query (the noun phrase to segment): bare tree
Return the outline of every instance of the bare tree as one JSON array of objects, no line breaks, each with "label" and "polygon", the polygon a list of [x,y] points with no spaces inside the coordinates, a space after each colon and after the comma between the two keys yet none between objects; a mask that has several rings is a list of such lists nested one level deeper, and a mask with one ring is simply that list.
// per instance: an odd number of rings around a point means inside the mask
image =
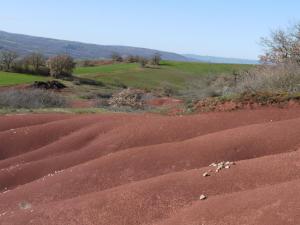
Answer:
[{"label": "bare tree", "polygon": [[148,60],[147,59],[143,57],[139,57],[139,61],[140,67],[144,68],[144,66],[145,68],[148,62]]},{"label": "bare tree", "polygon": [[160,65],[161,57],[162,56],[158,53],[155,53],[151,59],[151,64],[154,65]]},{"label": "bare tree", "polygon": [[74,67],[75,69],[75,64],[73,59],[71,56],[67,55],[57,55],[59,56],[55,56],[49,59],[46,64],[50,71],[50,75],[56,78],[60,77],[61,76],[69,76],[72,74]]},{"label": "bare tree", "polygon": [[127,63],[134,63],[138,62],[139,58],[138,56],[136,56],[130,55],[126,57],[125,60]]},{"label": "bare tree", "polygon": [[14,62],[17,58],[18,56],[16,52],[10,51],[2,51],[0,54],[0,63],[2,66],[4,70],[9,71],[10,71],[12,66]]},{"label": "bare tree", "polygon": [[269,38],[262,38],[262,44],[265,48],[265,55],[261,56],[261,62],[280,64],[285,63],[296,63],[300,65],[300,23],[288,30],[284,30],[280,29],[272,32]]},{"label": "bare tree", "polygon": [[115,53],[112,53],[111,57],[114,62],[123,62],[123,60],[122,56],[118,53],[114,52]]},{"label": "bare tree", "polygon": [[37,73],[42,66],[45,66],[46,60],[44,56],[40,53],[31,53],[31,54],[25,57],[24,61],[25,61],[27,65],[32,66],[33,70]]}]

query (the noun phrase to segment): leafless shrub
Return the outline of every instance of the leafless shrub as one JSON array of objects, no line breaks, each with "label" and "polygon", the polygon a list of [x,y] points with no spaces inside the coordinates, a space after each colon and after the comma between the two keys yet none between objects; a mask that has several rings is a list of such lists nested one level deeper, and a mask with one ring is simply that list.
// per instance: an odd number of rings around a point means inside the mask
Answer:
[{"label": "leafless shrub", "polygon": [[289,64],[267,65],[254,67],[247,71],[241,72],[239,74],[235,74],[223,76],[217,76],[202,78],[190,81],[188,88],[180,91],[182,97],[187,100],[199,100],[210,97],[228,97],[243,94],[260,94],[264,93],[269,95],[281,93],[290,94],[300,93],[300,65],[293,63],[287,63]]},{"label": "leafless shrub", "polygon": [[265,55],[261,56],[261,61],[267,64],[266,65],[257,67],[248,71],[248,72],[240,74],[235,87],[233,87],[233,91],[237,93],[275,93],[284,92],[289,94],[299,92],[300,90],[300,22],[298,24],[285,30],[281,29],[276,30],[271,33],[270,37],[266,38],[262,38],[262,44],[265,49]]},{"label": "leafless shrub", "polygon": [[75,67],[75,63],[72,57],[67,55],[60,55],[52,57],[48,60],[47,61],[47,66],[50,70],[50,75],[56,78],[60,77],[61,76],[68,76],[72,75],[73,70]]},{"label": "leafless shrub", "polygon": [[233,87],[234,92],[241,93],[246,92],[250,92],[254,93],[261,92],[276,93],[280,92],[293,93],[300,91],[300,66],[296,64],[282,64],[274,66],[261,66],[251,70],[241,75],[235,87]]},{"label": "leafless shrub", "polygon": [[276,30],[271,32],[270,37],[262,38],[262,44],[265,49],[265,55],[261,56],[261,61],[263,62],[279,64],[282,63],[295,63],[300,65],[300,22],[298,24],[292,27],[285,30],[281,29]]},{"label": "leafless shrub", "polygon": [[3,70],[8,71],[10,71],[13,65],[13,64],[18,57],[18,54],[16,52],[10,51],[4,51],[0,52],[0,66]]},{"label": "leafless shrub", "polygon": [[164,81],[160,83],[159,87],[155,89],[155,94],[160,97],[170,97],[174,96],[178,94],[178,89],[172,84],[166,81]]},{"label": "leafless shrub", "polygon": [[144,107],[144,103],[145,103],[143,98],[145,94],[145,92],[141,90],[129,89],[125,89],[120,92],[113,95],[107,102],[109,106],[114,107],[123,107],[125,106],[130,107],[136,109],[143,109]]},{"label": "leafless shrub", "polygon": [[93,60],[88,59],[84,60],[77,60],[76,62],[76,66],[79,67],[90,67],[99,66],[106,65],[110,65],[114,63],[112,60]]},{"label": "leafless shrub", "polygon": [[30,66],[32,67],[34,72],[37,73],[40,71],[40,68],[45,66],[46,64],[46,59],[44,55],[40,53],[35,53],[35,52],[26,56],[23,60],[24,64],[28,67]]},{"label": "leafless shrub", "polygon": [[156,66],[160,65],[161,57],[162,56],[158,53],[155,53],[151,58],[151,59],[150,61],[152,65],[158,65]]},{"label": "leafless shrub", "polygon": [[207,77],[202,77],[195,79],[189,80],[187,86],[189,87],[187,88],[179,91],[179,95],[184,99],[189,101],[203,99],[203,98],[212,97],[217,97],[225,94],[232,82],[230,77],[216,76],[205,76]]},{"label": "leafless shrub", "polygon": [[115,62],[123,62],[123,58],[119,53],[115,52],[113,54],[112,52],[111,59]]},{"label": "leafless shrub", "polygon": [[38,108],[64,107],[67,106],[67,100],[62,96],[51,91],[47,91],[38,89],[29,89],[25,90],[12,90],[4,91],[0,92],[0,107],[15,108],[27,108],[29,109]]},{"label": "leafless shrub", "polygon": [[138,61],[141,68],[145,68],[148,62],[148,59],[143,57],[139,57],[139,61]]},{"label": "leafless shrub", "polygon": [[136,56],[130,55],[125,58],[125,62],[130,63],[137,63],[139,60],[139,56]]}]

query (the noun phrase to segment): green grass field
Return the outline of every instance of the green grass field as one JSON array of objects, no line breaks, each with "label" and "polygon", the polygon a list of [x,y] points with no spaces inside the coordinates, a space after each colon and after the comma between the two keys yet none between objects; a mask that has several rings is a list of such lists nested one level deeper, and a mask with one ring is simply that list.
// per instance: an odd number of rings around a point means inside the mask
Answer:
[{"label": "green grass field", "polygon": [[116,83],[121,83],[131,87],[153,89],[166,84],[171,85],[178,89],[185,88],[187,80],[196,79],[205,76],[213,76],[231,74],[235,71],[238,71],[252,67],[248,65],[213,64],[203,63],[175,62],[163,61],[160,67],[154,68],[142,68],[137,64],[116,64],[93,67],[80,67],[75,69],[74,74],[78,76],[97,80],[103,82],[103,83],[112,85]]},{"label": "green grass field", "polygon": [[133,71],[137,69],[137,64],[113,64],[109,65],[104,65],[92,67],[77,67],[74,73],[78,75],[95,75],[99,73],[111,74],[114,73],[124,73]]},{"label": "green grass field", "polygon": [[12,73],[4,72],[0,71],[0,86],[10,86],[22,84],[27,84],[32,83],[35,81],[42,81],[47,79],[46,77],[40,76],[31,75],[25,74]]},{"label": "green grass field", "polygon": [[[129,87],[146,89],[151,90],[166,86],[172,87],[179,90],[182,89],[186,89],[190,83],[203,77],[208,76],[214,76],[231,74],[235,71],[245,70],[252,66],[246,65],[214,64],[204,63],[177,62],[167,61],[163,61],[159,67],[151,67],[141,68],[138,63],[128,64],[118,64],[106,65],[91,67],[77,67],[74,72],[75,76],[92,79],[103,82],[107,86],[112,86],[125,85]],[[32,83],[35,81],[47,80],[47,77],[23,74],[0,72],[0,86],[9,86]]]}]

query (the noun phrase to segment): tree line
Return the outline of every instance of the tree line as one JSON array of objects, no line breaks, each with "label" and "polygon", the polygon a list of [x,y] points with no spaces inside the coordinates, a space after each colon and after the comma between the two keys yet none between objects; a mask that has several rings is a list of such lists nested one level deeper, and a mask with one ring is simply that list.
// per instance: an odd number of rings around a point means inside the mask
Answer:
[{"label": "tree line", "polygon": [[158,53],[152,54],[154,55],[149,58],[148,58],[136,55],[137,56],[131,55],[130,55],[123,57],[119,54],[117,53],[113,53],[111,57],[114,62],[119,62],[119,63],[123,62],[130,63],[139,63],[141,67],[145,67],[148,64],[152,65],[159,66],[162,59],[160,54]]},{"label": "tree line", "polygon": [[33,74],[38,74],[48,76],[52,76],[56,78],[63,76],[68,76],[72,75],[73,70],[76,64],[75,64],[74,60],[71,56],[67,55],[59,55],[48,58],[46,58],[43,54],[39,53],[31,53],[23,57],[19,57],[18,53],[11,51],[0,51],[0,70],[8,72],[24,73]]},{"label": "tree line", "polygon": [[[59,55],[54,56],[49,58],[45,57],[43,54],[35,52],[29,54],[21,58],[16,52],[12,51],[0,51],[0,70],[3,71],[20,73],[35,74],[43,75],[48,76],[52,76],[56,78],[63,76],[71,76],[76,64],[74,60],[71,56],[65,54]],[[143,57],[139,56],[133,56],[131,55],[124,57],[117,53],[113,53],[111,57],[112,61],[116,63],[139,63],[141,67],[145,67],[148,65],[153,65],[157,66],[160,65],[161,57],[159,53],[155,53],[152,57],[148,58]],[[83,67],[84,66],[89,66],[93,64],[91,60],[85,60],[81,63]]]}]

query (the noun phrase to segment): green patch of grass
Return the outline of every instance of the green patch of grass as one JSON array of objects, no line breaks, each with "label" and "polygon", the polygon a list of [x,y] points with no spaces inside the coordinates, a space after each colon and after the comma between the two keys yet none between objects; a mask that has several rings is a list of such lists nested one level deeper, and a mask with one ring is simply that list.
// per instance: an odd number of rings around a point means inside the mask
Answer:
[{"label": "green patch of grass", "polygon": [[129,87],[139,88],[146,89],[151,89],[159,87],[162,83],[163,82],[169,83],[176,87],[182,85],[185,79],[183,74],[179,73],[174,73],[174,72],[164,68],[159,69],[155,69],[147,68],[137,72],[126,73],[120,74],[113,74],[109,76],[102,76],[97,78],[97,80],[101,80],[103,83],[107,83],[111,85],[118,84],[123,84]]},{"label": "green patch of grass", "polygon": [[23,74],[4,72],[0,71],[0,86],[9,86],[23,84],[27,84],[32,83],[35,81],[42,81],[47,80],[47,78],[43,76],[33,75]]},{"label": "green patch of grass", "polygon": [[249,69],[254,66],[250,65],[230,64],[213,64],[209,63],[189,62],[180,62],[164,61],[163,60],[162,65],[168,67],[184,72],[188,73],[191,75],[222,75],[231,74],[234,72],[242,70]]},{"label": "green patch of grass", "polygon": [[152,67],[141,68],[138,64],[116,64],[93,67],[79,67],[74,72],[75,76],[83,77],[100,81],[107,85],[113,85],[123,84],[129,87],[145,89],[151,90],[159,88],[166,85],[170,86],[177,90],[187,88],[187,81],[200,78],[204,76],[233,74],[233,72],[250,68],[252,66],[246,65],[214,64],[204,63],[177,62],[169,61],[163,61],[160,66],[156,68]]},{"label": "green patch of grass", "polygon": [[90,67],[78,67],[74,70],[74,74],[80,76],[85,76],[90,75],[88,76],[95,75],[93,76],[102,75],[117,74],[121,74],[131,72],[136,70],[140,68],[139,67],[138,64],[127,64],[123,63],[125,64],[117,64],[105,65]]}]

